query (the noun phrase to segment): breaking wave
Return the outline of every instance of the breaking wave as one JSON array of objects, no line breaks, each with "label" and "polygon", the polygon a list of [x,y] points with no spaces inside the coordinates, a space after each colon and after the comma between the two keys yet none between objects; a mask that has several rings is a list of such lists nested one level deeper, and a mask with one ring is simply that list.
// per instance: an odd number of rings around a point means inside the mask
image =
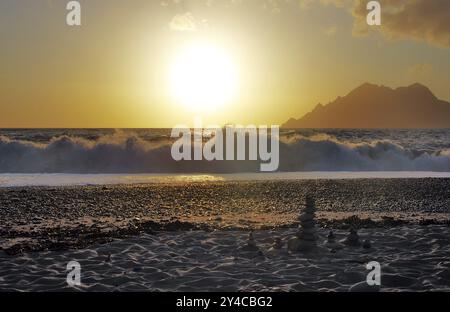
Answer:
[{"label": "breaking wave", "polygon": [[[95,140],[64,135],[52,138],[49,142],[39,143],[0,136],[0,173],[190,173],[211,172],[222,173],[258,172],[260,168],[260,161],[185,161],[177,162],[172,160],[170,152],[172,142],[168,139],[153,141],[146,140],[135,134],[125,133],[116,133],[111,135],[105,135]],[[388,140],[377,140],[359,143],[343,141],[327,135],[308,137],[298,135],[280,138],[280,162],[279,171],[427,171],[450,172],[450,149],[434,152],[427,152],[410,149]]]}]

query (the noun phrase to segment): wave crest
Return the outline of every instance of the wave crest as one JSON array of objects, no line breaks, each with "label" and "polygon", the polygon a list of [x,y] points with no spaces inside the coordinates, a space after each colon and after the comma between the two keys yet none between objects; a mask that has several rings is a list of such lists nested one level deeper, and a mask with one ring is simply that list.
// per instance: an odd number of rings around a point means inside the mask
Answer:
[{"label": "wave crest", "polygon": [[[20,140],[14,140],[0,135],[0,173],[176,173],[180,172],[185,173],[215,172],[219,173],[252,172],[259,171],[260,161],[185,161],[177,162],[171,159],[170,149],[172,141],[167,138],[153,142],[147,141],[135,134],[119,132],[112,135],[105,135],[96,140],[89,140],[81,137],[63,136],[54,137],[47,143],[38,143]],[[435,171],[446,172],[450,171],[450,150],[444,150],[434,153],[423,152],[407,149],[397,144],[387,140],[359,143],[344,142],[327,135],[313,137],[293,136],[280,138],[280,164],[279,171]]]}]

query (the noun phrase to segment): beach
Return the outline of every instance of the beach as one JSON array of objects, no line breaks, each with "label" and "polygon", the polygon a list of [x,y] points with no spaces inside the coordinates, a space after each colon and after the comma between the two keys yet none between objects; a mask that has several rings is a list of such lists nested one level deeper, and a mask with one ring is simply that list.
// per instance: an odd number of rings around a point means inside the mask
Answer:
[{"label": "beach", "polygon": [[[0,290],[54,290],[109,291],[113,290],[176,291],[350,291],[450,290],[449,248],[450,216],[450,179],[440,178],[399,179],[363,179],[173,182],[151,184],[67,186],[36,186],[0,188],[0,247]],[[294,236],[299,225],[298,220],[307,194],[314,197],[316,209],[318,251],[310,253],[294,253],[287,250],[287,241]],[[339,241],[345,239],[350,228],[356,228],[361,239],[371,241],[371,248],[351,247],[335,250],[326,247],[327,234],[332,229]],[[379,261],[383,271],[381,287],[367,287],[365,265],[371,261]],[[66,285],[66,264],[73,260],[78,261],[82,269],[82,286],[74,288]],[[243,249],[252,230],[258,248],[258,252]],[[274,253],[270,248],[277,237],[281,239],[284,247]]]},{"label": "beach", "polygon": [[[324,252],[310,255],[292,254],[282,251],[277,254],[268,253],[274,235],[286,239],[296,233],[293,229],[266,230],[256,231],[254,236],[263,253],[246,252],[238,249],[246,243],[248,233],[240,231],[175,231],[147,234],[125,239],[120,239],[108,244],[97,244],[79,250],[61,251],[45,251],[13,257],[2,254],[0,258],[1,290],[70,291],[352,291],[450,291],[449,247],[448,242],[449,226],[428,226],[405,226],[390,228],[360,230],[360,235],[372,239],[374,247],[371,251],[351,248],[334,253]],[[379,261],[382,267],[381,288],[370,288],[366,283],[367,271],[365,265],[371,261]],[[74,288],[66,284],[66,264],[73,259],[81,264],[81,286]],[[347,231],[337,230],[336,235],[343,238]],[[320,231],[321,238],[325,239],[327,231]]]},{"label": "beach", "polygon": [[[177,292],[173,294],[146,294],[143,299],[152,306],[188,309],[305,307],[305,297],[295,292],[450,292],[450,0],[379,1],[345,0],[221,0],[103,1],[1,0],[0,117],[0,291],[20,304],[9,292]],[[375,304],[373,299],[362,306],[344,298],[346,305],[362,309]],[[315,304],[324,302],[337,307],[337,300],[313,299]],[[137,301],[117,299],[126,307]],[[223,296],[213,292],[234,292]],[[78,300],[65,300],[71,305]]]}]

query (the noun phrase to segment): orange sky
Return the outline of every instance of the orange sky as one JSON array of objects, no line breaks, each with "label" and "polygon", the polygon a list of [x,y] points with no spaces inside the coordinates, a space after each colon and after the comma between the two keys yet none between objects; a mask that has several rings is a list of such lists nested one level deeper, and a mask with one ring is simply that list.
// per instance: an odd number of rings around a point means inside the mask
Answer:
[{"label": "orange sky", "polygon": [[[151,1],[137,0],[132,3],[116,0],[82,1],[82,27],[68,27],[65,23],[66,14],[65,1],[32,0],[3,0],[0,4],[0,36],[2,43],[0,69],[0,127],[127,127],[171,127],[180,123],[192,123],[194,116],[201,115],[206,123],[281,124],[291,117],[300,117],[320,102],[326,103],[367,81],[394,87],[419,82],[426,85],[440,98],[450,101],[450,56],[450,27],[449,22],[450,3],[435,0],[408,2],[398,0],[398,4],[406,4],[402,12],[383,15],[383,27],[366,30],[362,22],[365,13],[356,2],[338,1],[325,5],[323,1],[221,1],[206,5],[204,1]],[[197,41],[205,42],[224,50],[237,69],[237,87],[234,96],[220,108],[199,112],[177,102],[167,81],[171,65],[186,45]],[[419,14],[424,6],[429,6],[428,14]],[[403,20],[417,23],[399,25]],[[385,1],[387,7],[393,1]],[[443,22],[435,26],[441,17]]]}]

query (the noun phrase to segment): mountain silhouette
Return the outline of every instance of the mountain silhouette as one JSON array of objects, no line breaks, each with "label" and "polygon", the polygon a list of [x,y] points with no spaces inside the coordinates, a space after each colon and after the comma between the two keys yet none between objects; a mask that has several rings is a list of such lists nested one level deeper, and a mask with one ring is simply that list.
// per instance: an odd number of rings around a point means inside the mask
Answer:
[{"label": "mountain silhouette", "polygon": [[388,87],[365,83],[352,91],[344,97],[339,97],[334,101],[326,105],[318,104],[313,110],[299,119],[292,118],[281,126],[284,128],[450,128],[450,103],[439,99],[425,86],[418,83],[405,87],[394,89]]}]

